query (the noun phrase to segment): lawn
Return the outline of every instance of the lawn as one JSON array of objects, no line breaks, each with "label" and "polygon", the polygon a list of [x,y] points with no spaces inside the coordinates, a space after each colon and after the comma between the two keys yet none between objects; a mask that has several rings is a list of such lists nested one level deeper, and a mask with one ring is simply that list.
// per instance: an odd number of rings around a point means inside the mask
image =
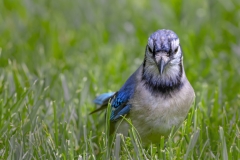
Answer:
[{"label": "lawn", "polygon": [[[146,0],[121,1],[91,0],[87,1],[79,0],[64,1],[34,0],[1,0],[0,5],[0,123],[0,159],[116,159],[240,159],[240,22],[240,0],[216,1],[204,0],[182,1],[172,0],[168,1]],[[176,133],[172,133],[168,139],[161,138],[160,145],[143,146],[133,126],[129,132],[129,137],[124,137],[120,134],[109,136],[108,123],[105,123],[105,113],[88,115],[96,107],[92,102],[95,97],[101,93],[118,90],[126,80],[138,67],[143,61],[145,48],[149,35],[155,31],[162,28],[174,30],[178,35],[184,54],[184,65],[186,74],[196,93],[195,103],[192,107],[185,121]]]}]

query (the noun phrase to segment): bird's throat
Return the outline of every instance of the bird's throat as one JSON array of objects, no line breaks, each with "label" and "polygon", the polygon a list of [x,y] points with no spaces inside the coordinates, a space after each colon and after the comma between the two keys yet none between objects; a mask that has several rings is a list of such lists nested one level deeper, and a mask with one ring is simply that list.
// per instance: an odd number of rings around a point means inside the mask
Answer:
[{"label": "bird's throat", "polygon": [[183,86],[184,82],[182,82],[183,68],[182,64],[181,63],[177,66],[178,68],[178,72],[176,73],[169,71],[165,71],[170,73],[161,74],[156,74],[155,72],[151,71],[149,67],[146,67],[146,65],[143,65],[142,76],[142,81],[144,85],[151,93],[155,95],[162,94],[168,95],[168,93],[176,92],[177,91]]}]

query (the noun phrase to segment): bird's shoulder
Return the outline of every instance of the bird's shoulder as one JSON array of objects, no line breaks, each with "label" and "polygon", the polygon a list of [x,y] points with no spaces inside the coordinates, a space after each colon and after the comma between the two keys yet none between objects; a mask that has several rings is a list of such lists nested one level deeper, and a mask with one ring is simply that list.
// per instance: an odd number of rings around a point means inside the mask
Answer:
[{"label": "bird's shoulder", "polygon": [[122,87],[120,89],[115,95],[112,102],[112,107],[117,107],[122,103],[124,103],[130,99],[133,95],[136,87],[139,82],[139,78],[138,77],[140,76],[138,76],[141,70],[141,67],[143,66],[140,66],[126,81]]},{"label": "bird's shoulder", "polygon": [[135,92],[135,89],[138,83],[138,75],[141,69],[141,65],[127,80],[118,92],[117,91],[111,102],[112,112],[111,116],[111,120],[115,120],[119,118],[121,115],[128,114],[130,110],[131,106],[132,105],[128,103],[129,101],[133,96]]}]

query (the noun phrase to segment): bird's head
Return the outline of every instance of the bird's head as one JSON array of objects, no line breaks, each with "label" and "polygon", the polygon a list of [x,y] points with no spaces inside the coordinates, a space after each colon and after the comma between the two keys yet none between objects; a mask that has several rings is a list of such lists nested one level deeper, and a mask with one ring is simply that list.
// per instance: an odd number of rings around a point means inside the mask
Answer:
[{"label": "bird's head", "polygon": [[148,43],[146,47],[146,55],[145,57],[147,65],[153,69],[153,72],[156,71],[161,75],[165,74],[169,73],[167,72],[175,67],[173,66],[177,66],[181,63],[182,59],[182,54],[181,50],[178,36],[172,31],[170,30],[158,30],[151,35],[148,40]]},{"label": "bird's head", "polygon": [[183,73],[182,58],[182,53],[178,36],[172,31],[163,29],[164,30],[159,30],[155,32],[149,37],[148,42],[146,47],[144,63],[143,64],[143,79],[144,79],[149,83],[151,82],[157,86],[162,86],[162,88],[173,87],[179,84]]}]

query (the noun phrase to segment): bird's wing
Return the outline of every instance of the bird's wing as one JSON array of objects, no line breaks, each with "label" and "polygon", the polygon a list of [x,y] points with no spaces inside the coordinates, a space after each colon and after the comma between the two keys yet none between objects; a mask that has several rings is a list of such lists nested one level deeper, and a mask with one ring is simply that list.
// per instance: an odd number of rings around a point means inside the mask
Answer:
[{"label": "bird's wing", "polygon": [[107,93],[104,93],[95,98],[93,102],[98,105],[99,105],[99,108],[98,108],[90,113],[91,114],[95,113],[104,109],[106,109],[107,106],[110,99],[114,97],[115,93],[116,92],[111,92]]},{"label": "bird's wing", "polygon": [[128,102],[131,96],[132,95],[126,92],[118,92],[116,96],[112,101],[111,106],[111,115],[110,120],[113,121],[117,120],[119,118],[124,115],[128,114],[130,110],[130,104],[128,104]]},{"label": "bird's wing", "polygon": [[136,84],[136,72],[130,76],[128,80],[127,80],[123,86],[115,95],[111,102],[111,115],[110,119],[111,121],[115,121],[122,116],[128,114],[130,110],[131,106],[132,105],[128,103],[129,101],[132,97],[134,93]]},{"label": "bird's wing", "polygon": [[137,85],[137,79],[136,77],[139,70],[139,68],[136,72],[131,75],[122,87],[118,92],[105,93],[98,96],[94,101],[94,103],[100,106],[99,108],[90,113],[91,114],[97,112],[106,108],[109,101],[110,99],[111,101],[111,115],[110,119],[111,121],[115,121],[122,116],[128,114],[131,108],[131,104],[128,103],[130,99],[131,99],[133,95],[135,90],[135,86]]},{"label": "bird's wing", "polygon": [[113,121],[114,121],[121,117],[121,116],[126,114],[129,113],[130,109],[130,105],[128,103],[129,100],[132,96],[134,92],[134,85],[127,81],[123,87],[117,92],[116,93],[112,92],[108,93],[104,93],[98,96],[94,101],[94,103],[100,106],[100,107],[90,113],[90,114],[106,109],[108,103],[111,98],[111,115],[110,120]]}]

